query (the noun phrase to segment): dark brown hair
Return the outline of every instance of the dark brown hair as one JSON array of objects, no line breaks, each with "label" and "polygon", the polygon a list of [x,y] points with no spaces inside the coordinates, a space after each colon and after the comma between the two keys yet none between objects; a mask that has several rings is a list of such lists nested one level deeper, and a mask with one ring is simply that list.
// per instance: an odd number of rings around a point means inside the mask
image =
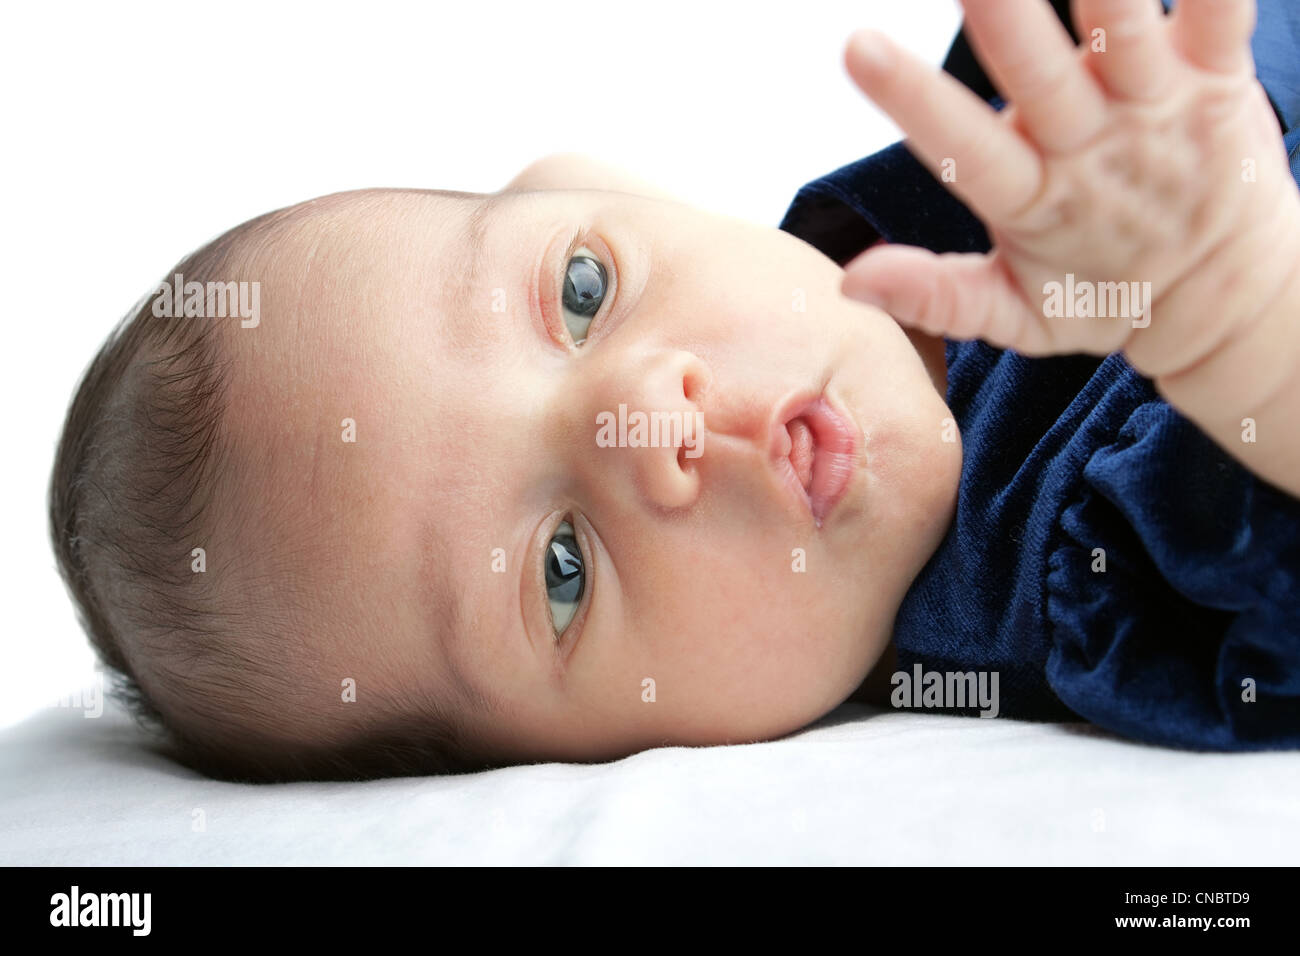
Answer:
[{"label": "dark brown hair", "polygon": [[[455,724],[427,703],[370,722],[362,731],[344,735],[324,727],[319,740],[299,746],[274,736],[277,701],[288,701],[292,675],[277,639],[294,626],[276,602],[241,594],[216,574],[191,571],[191,548],[209,538],[222,522],[220,488],[241,465],[223,426],[228,403],[231,354],[225,343],[224,319],[160,318],[153,314],[157,288],[118,324],[87,369],[71,403],[56,453],[49,496],[50,527],[59,569],[94,648],[112,678],[110,692],[174,759],[206,775],[233,780],[349,779],[476,770],[488,764],[470,755]],[[238,252],[270,240],[277,225],[302,219],[300,206],[244,222],[184,259],[168,273],[204,283],[226,275]]]}]

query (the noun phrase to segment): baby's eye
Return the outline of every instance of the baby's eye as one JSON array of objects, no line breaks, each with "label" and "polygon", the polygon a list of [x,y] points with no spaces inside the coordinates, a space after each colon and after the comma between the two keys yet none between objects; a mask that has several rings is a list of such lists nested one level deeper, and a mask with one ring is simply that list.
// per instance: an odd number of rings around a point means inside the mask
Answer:
[{"label": "baby's eye", "polygon": [[577,611],[583,594],[585,581],[584,561],[571,524],[565,521],[558,526],[549,543],[545,559],[545,583],[554,629],[557,636],[561,635]]},{"label": "baby's eye", "polygon": [[568,260],[562,299],[565,323],[575,345],[581,345],[585,340],[592,321],[602,305],[606,292],[606,273],[604,268],[594,256],[589,249],[583,248]]}]

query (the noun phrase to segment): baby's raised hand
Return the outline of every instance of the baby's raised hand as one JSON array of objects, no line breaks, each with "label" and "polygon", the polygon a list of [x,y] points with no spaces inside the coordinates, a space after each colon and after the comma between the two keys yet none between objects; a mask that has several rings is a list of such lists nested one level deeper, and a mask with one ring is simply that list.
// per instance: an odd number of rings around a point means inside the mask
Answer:
[{"label": "baby's raised hand", "polygon": [[[843,292],[879,305],[905,325],[959,339],[977,338],[1030,355],[1123,352],[1148,377],[1177,376],[1262,319],[1300,265],[1300,200],[1271,105],[1255,77],[1249,43],[1255,16],[1253,0],[1182,0],[1167,18],[1155,0],[1076,0],[1077,48],[1044,0],[963,0],[971,43],[1009,105],[999,114],[946,73],[939,72],[869,30],[853,34],[845,61],[854,82],[904,129],[913,152],[986,223],[994,247],[988,255],[935,254],[911,247],[882,245],[864,253],[847,266]],[[1127,314],[1113,315],[1119,281],[1155,301],[1129,301]]]}]

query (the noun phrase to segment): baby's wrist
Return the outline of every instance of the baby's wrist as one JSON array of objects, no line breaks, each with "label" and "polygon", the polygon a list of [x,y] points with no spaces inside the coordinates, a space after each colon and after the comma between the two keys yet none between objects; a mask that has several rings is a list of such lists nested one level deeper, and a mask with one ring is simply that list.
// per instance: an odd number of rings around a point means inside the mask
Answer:
[{"label": "baby's wrist", "polygon": [[1294,425],[1300,414],[1300,269],[1288,275],[1280,293],[1271,297],[1266,307],[1200,360],[1174,374],[1157,377],[1154,383],[1162,396],[1250,470],[1293,495],[1300,497],[1300,432]]},{"label": "baby's wrist", "polygon": [[1235,331],[1223,337],[1213,348],[1177,369],[1153,378],[1160,391],[1173,405],[1183,409],[1196,408],[1209,417],[1235,420],[1259,411],[1271,404],[1275,394],[1300,378],[1300,273],[1300,269],[1287,276],[1281,286],[1268,296],[1255,313],[1241,316],[1233,323]]}]

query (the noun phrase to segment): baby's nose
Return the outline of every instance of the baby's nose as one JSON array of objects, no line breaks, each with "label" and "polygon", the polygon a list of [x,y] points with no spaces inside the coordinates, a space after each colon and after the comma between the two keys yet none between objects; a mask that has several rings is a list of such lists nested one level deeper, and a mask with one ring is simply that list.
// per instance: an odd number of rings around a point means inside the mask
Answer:
[{"label": "baby's nose", "polygon": [[655,507],[666,509],[688,508],[699,496],[700,475],[696,464],[705,453],[706,426],[703,399],[712,378],[706,366],[695,354],[682,351],[664,351],[649,357],[601,390],[607,405],[596,412],[596,443],[601,453],[599,460],[610,468],[609,478],[629,482],[629,493],[641,496]]}]

